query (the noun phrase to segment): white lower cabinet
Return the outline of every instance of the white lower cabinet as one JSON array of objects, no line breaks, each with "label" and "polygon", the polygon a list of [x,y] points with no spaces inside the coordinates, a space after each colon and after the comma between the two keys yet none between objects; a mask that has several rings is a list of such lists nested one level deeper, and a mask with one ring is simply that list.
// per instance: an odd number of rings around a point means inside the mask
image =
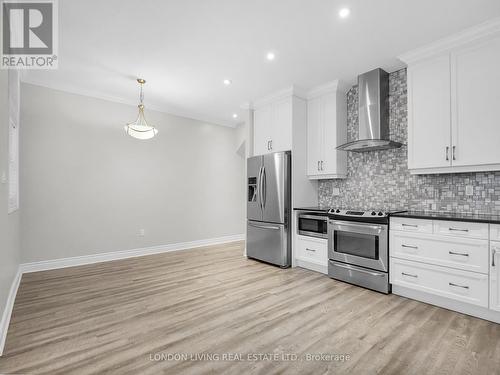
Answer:
[{"label": "white lower cabinet", "polygon": [[490,309],[500,312],[500,242],[495,241],[491,241],[490,244],[491,255],[490,268]]},{"label": "white lower cabinet", "polygon": [[400,232],[392,232],[390,240],[391,255],[396,258],[409,260],[432,264],[480,273],[488,274],[489,269],[488,260],[488,241],[484,240],[456,238],[446,236],[436,235],[411,234]]},{"label": "white lower cabinet", "polygon": [[395,258],[391,258],[391,284],[398,285],[467,303],[488,308],[488,275],[458,270],[450,268],[415,262]]},{"label": "white lower cabinet", "polygon": [[327,266],[328,262],[327,245],[327,240],[323,239],[305,236],[298,236],[298,255],[297,253],[298,258],[307,261]]},{"label": "white lower cabinet", "polygon": [[395,217],[390,219],[390,281],[393,286],[393,292],[397,294],[500,323],[500,225],[482,223]]}]

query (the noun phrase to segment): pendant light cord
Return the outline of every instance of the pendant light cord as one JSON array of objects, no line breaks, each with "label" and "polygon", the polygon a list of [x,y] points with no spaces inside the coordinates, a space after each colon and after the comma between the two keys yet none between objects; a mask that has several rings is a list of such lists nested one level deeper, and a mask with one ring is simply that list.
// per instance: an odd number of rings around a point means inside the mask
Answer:
[{"label": "pendant light cord", "polygon": [[140,83],[140,104],[143,105],[144,94],[143,93],[143,83]]}]

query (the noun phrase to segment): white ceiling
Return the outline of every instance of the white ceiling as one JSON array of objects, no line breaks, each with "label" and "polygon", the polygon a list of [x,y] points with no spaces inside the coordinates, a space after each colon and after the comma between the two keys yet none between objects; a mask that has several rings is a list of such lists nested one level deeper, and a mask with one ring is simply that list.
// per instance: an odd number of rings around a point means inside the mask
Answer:
[{"label": "white ceiling", "polygon": [[[232,113],[241,113],[243,104],[294,84],[305,89],[338,78],[355,84],[356,75],[376,67],[392,71],[402,66],[395,56],[453,33],[500,15],[500,0],[204,0],[61,0],[59,4],[59,69],[54,71],[29,71],[24,79],[28,82],[79,93],[133,103],[137,102],[138,86],[134,79],[139,76],[146,79],[145,96],[146,107],[231,126],[239,121],[232,119]],[[349,19],[339,19],[337,11],[345,5],[352,10]],[[266,61],[265,54],[272,49],[276,54],[275,62]],[[229,77],[234,83],[227,88],[221,81]]]}]

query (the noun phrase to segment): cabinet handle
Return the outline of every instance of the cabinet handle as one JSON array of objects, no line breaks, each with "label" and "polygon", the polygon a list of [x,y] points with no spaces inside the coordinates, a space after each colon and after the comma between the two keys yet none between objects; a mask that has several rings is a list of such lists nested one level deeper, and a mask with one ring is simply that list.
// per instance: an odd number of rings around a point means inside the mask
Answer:
[{"label": "cabinet handle", "polygon": [[271,139],[270,144],[270,150],[274,149],[273,148],[273,144],[272,146],[273,141]]},{"label": "cabinet handle", "polygon": [[456,231],[465,232],[469,232],[469,229],[463,229],[450,227],[449,230],[450,231]]},{"label": "cabinet handle", "polygon": [[268,139],[267,146],[267,150],[270,150],[270,142]]},{"label": "cabinet handle", "polygon": [[469,254],[467,253],[459,253],[451,251],[449,251],[450,256],[451,255],[455,255],[469,257]]},{"label": "cabinet handle", "polygon": [[449,286],[457,287],[465,289],[469,289],[469,286],[465,286],[449,282]]},{"label": "cabinet handle", "polygon": [[407,248],[418,249],[418,246],[412,246],[403,244],[401,245],[403,248]]},{"label": "cabinet handle", "polygon": [[456,146],[453,146],[452,149],[452,160],[456,160],[456,151],[455,153],[456,149]]},{"label": "cabinet handle", "polygon": [[321,161],[321,171],[325,170],[323,168],[323,163],[325,162]]},{"label": "cabinet handle", "polygon": [[312,252],[316,252],[316,250],[314,249],[306,248],[306,250]]},{"label": "cabinet handle", "polygon": [[446,161],[449,161],[449,146],[446,146],[445,157],[446,157]]},{"label": "cabinet handle", "polygon": [[499,252],[499,250],[497,248],[493,247],[492,250],[492,267],[495,267],[495,258],[496,254],[500,253]]},{"label": "cabinet handle", "polygon": [[418,228],[418,225],[412,224],[404,224],[403,222],[402,226],[405,227],[405,226],[407,227],[411,227]]},{"label": "cabinet handle", "polygon": [[418,278],[418,275],[410,274],[404,272],[400,273],[404,276],[412,277],[414,278]]}]

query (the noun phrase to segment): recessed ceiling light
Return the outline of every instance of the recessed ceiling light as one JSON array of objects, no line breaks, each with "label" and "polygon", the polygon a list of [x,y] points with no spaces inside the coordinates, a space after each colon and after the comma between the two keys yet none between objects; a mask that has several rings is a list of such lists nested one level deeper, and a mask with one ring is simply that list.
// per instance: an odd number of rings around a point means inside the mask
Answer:
[{"label": "recessed ceiling light", "polygon": [[232,84],[232,80],[228,79],[224,79],[223,81],[224,85],[228,86]]},{"label": "recessed ceiling light", "polygon": [[266,56],[267,60],[272,61],[275,59],[275,53],[273,52],[268,52]]},{"label": "recessed ceiling light", "polygon": [[234,112],[232,116],[234,120],[235,119],[238,118],[238,115],[235,113]]},{"label": "recessed ceiling light", "polygon": [[348,8],[343,8],[341,9],[340,9],[339,13],[339,17],[342,18],[347,18],[350,14],[350,9]]}]

